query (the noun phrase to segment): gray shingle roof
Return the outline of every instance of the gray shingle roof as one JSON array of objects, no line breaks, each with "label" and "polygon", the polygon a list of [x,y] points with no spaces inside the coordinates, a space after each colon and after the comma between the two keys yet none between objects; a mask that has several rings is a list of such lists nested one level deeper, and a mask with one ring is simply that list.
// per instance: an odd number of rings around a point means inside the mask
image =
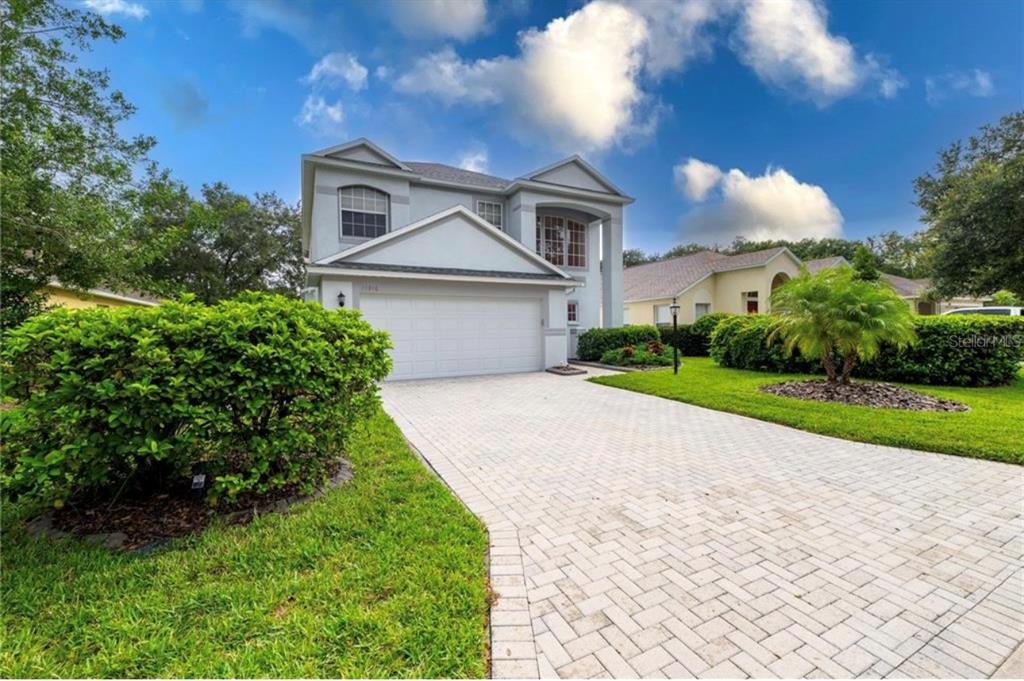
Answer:
[{"label": "gray shingle roof", "polygon": [[679,257],[627,268],[623,273],[624,301],[666,298],[674,296],[713,272],[721,272],[764,264],[784,251],[782,247],[775,248],[729,256],[711,251],[703,251]]},{"label": "gray shingle roof", "polygon": [[498,177],[471,171],[439,163],[425,162],[415,162],[405,161],[404,163],[421,176],[432,179],[494,189],[503,189],[512,183],[511,181]]},{"label": "gray shingle roof", "polygon": [[[901,297],[919,297],[932,285],[928,278],[912,279],[882,272],[881,278],[889,283]],[[804,262],[809,272],[814,273],[830,267],[841,265],[851,265],[843,256],[810,260]]]}]

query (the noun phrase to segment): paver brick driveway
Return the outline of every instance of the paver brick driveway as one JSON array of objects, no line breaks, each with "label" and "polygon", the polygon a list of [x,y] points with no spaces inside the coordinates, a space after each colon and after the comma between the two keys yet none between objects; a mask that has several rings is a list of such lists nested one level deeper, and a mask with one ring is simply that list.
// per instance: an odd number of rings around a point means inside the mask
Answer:
[{"label": "paver brick driveway", "polygon": [[492,651],[494,676],[636,677],[803,676],[979,677],[992,674],[1024,637],[1022,469],[1010,465],[846,442],[737,416],[548,374],[393,383],[384,387],[385,406],[409,439],[491,531],[491,580],[500,597],[492,611]]}]

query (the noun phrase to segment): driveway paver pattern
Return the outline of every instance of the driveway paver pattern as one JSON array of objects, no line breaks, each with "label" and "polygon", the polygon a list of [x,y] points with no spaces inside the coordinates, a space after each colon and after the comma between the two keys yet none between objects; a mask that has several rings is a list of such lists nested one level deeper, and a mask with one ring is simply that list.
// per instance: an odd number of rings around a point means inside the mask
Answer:
[{"label": "driveway paver pattern", "polygon": [[492,608],[492,670],[494,677],[982,677],[992,675],[1024,638],[1024,471],[1012,465],[842,441],[738,416],[562,377],[539,373],[386,384],[384,404],[413,445],[491,531],[491,583],[499,596]]}]

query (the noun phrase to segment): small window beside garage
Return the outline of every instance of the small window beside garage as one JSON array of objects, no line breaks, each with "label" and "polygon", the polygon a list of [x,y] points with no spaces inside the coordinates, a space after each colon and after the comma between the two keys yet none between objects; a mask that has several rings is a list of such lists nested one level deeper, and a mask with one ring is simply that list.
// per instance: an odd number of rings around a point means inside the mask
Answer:
[{"label": "small window beside garage", "polygon": [[567,322],[570,324],[579,324],[579,305],[577,301],[569,301],[567,305]]},{"label": "small window beside garage", "polygon": [[710,313],[710,303],[695,303],[695,320],[700,318]]},{"label": "small window beside garage", "polygon": [[389,198],[387,194],[371,187],[359,186],[347,186],[339,189],[339,201],[341,216],[341,237],[374,238],[386,234],[388,230]]},{"label": "small window beside garage", "polygon": [[501,203],[497,202],[481,201],[477,201],[477,207],[476,212],[479,216],[499,229],[503,229],[503,207]]}]

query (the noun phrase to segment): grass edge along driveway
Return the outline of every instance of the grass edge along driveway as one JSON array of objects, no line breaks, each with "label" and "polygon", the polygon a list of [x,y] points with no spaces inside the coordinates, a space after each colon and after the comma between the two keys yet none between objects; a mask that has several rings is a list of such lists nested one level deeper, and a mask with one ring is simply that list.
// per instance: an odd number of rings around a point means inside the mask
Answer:
[{"label": "grass edge along driveway", "polygon": [[911,389],[968,404],[968,412],[918,412],[809,401],[763,393],[757,389],[763,385],[797,379],[822,378],[818,376],[767,373],[719,367],[708,357],[686,357],[677,377],[669,370],[625,373],[588,378],[591,382],[652,395],[789,426],[811,432],[850,440],[1020,464],[1024,464],[1024,432],[1019,418],[1024,411],[1024,370],[1011,385],[992,388],[970,388],[908,385]]},{"label": "grass edge along driveway", "polygon": [[214,526],[197,536],[182,539],[151,555],[115,553],[79,542],[28,538],[20,521],[31,511],[5,501],[0,597],[3,622],[0,673],[3,677],[281,677],[482,677],[486,675],[487,539],[483,526],[412,453],[396,425],[381,411],[354,435],[348,451],[356,473],[353,481],[287,513],[264,515],[245,527]]}]

